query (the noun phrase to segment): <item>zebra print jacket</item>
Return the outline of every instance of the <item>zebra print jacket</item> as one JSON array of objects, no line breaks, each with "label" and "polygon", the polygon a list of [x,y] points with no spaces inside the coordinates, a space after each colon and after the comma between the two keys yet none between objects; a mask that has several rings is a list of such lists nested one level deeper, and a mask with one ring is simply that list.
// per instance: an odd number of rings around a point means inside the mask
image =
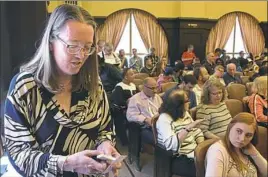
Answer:
[{"label": "zebra print jacket", "polygon": [[5,105],[5,140],[9,158],[13,166],[22,176],[33,177],[41,176],[54,177],[58,176],[71,177],[82,177],[87,175],[80,175],[76,173],[66,172],[62,174],[57,170],[57,160],[60,155],[69,155],[87,149],[95,149],[97,145],[104,141],[108,140],[114,142],[114,133],[109,110],[107,98],[101,83],[99,83],[99,97],[92,98],[87,90],[72,92],[71,108],[69,116],[60,108],[54,94],[46,90],[44,87],[37,85],[31,73],[22,72],[18,74],[12,79]]}]

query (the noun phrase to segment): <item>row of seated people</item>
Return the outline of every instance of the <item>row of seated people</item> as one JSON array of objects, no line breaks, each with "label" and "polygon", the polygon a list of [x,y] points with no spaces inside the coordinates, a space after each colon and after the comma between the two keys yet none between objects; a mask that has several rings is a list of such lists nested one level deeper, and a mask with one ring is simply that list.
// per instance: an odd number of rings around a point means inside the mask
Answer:
[{"label": "row of seated people", "polygon": [[[194,75],[187,75],[184,77],[184,81],[174,87],[166,92],[168,93],[176,89],[182,89],[188,92],[189,97],[190,101],[190,108],[193,108],[201,103],[201,98],[202,92],[205,82],[208,78],[207,72],[204,67],[194,68]],[[111,102],[113,103],[112,108],[120,107],[119,112],[120,114],[121,109],[126,110],[127,106],[126,100],[127,100],[137,92],[136,86],[132,83],[131,83],[134,79],[134,72],[130,69],[125,69],[123,73],[123,77],[124,77],[123,81],[116,85],[113,94]],[[260,89],[256,89],[254,98],[257,97],[258,104],[252,104],[252,99],[247,99],[250,100],[250,106],[251,112],[255,114],[258,121],[261,122],[267,122],[267,117],[266,112],[267,106],[264,99],[260,99],[264,96],[257,96],[260,95],[265,95],[262,93],[263,87],[267,88],[267,86],[265,87],[265,75],[261,82],[257,82],[259,83],[254,88],[258,87]],[[222,78],[220,77],[222,74],[221,67],[219,65],[214,74],[208,79]],[[259,101],[262,105],[260,109],[255,109],[253,105],[260,105]],[[223,98],[227,99],[227,93],[225,89]],[[156,90],[160,91],[159,90],[159,81]],[[163,98],[168,94],[162,94]],[[147,88],[145,84],[144,89],[145,91]],[[122,120],[124,120],[124,116],[123,114]],[[161,78],[161,75],[158,80],[158,82]],[[128,139],[125,136],[124,140]],[[120,131],[126,131],[121,129],[120,129]],[[175,77],[177,73],[175,71]],[[207,107],[203,110],[208,109]],[[122,141],[127,142],[128,141]]]},{"label": "row of seated people", "polygon": [[[136,110],[137,118],[139,122],[144,123],[146,123],[145,124],[142,129],[144,133],[141,134],[146,135],[141,137],[145,137],[145,141],[149,142],[153,142],[152,137],[148,136],[148,135],[152,135],[150,127],[150,118],[156,116],[157,116],[157,109],[155,108],[159,108],[161,104],[161,100],[160,97],[156,96],[155,97],[157,101],[155,104],[153,99],[147,102],[146,97],[147,99],[146,92],[148,96],[149,95],[151,94],[151,95],[155,93],[157,89],[156,82],[154,79],[149,79],[149,81],[146,79],[145,81],[148,83],[144,84],[143,91],[136,95],[131,98],[129,102],[129,106],[128,110],[129,114],[127,114],[127,118],[128,117],[130,121],[138,121],[135,118],[135,114],[132,109]],[[179,88],[184,88],[181,86],[183,85],[187,88],[190,84],[190,90],[196,84],[194,83],[192,84],[190,83],[179,84],[181,85]],[[126,75],[125,79],[127,80],[129,76],[128,74],[133,78],[134,73],[132,72],[131,74],[131,70],[126,70],[130,72],[128,73],[126,71]],[[215,99],[217,98],[218,98],[218,100],[220,95],[224,95],[224,94],[223,90],[222,93],[217,93],[214,95]],[[226,105],[225,108],[223,103],[223,105],[219,105],[219,108],[223,107],[227,111]],[[148,104],[145,105],[141,105],[142,101],[144,101]],[[213,135],[209,134],[211,133],[206,133],[208,137]],[[211,111],[215,110],[215,108],[211,108]],[[202,114],[201,108],[199,114]],[[229,117],[228,116],[227,120],[231,118]],[[132,85],[132,88],[134,88],[134,85]],[[189,76],[188,76],[184,78],[191,77]],[[151,106],[149,105],[155,105],[153,106],[149,107]],[[143,115],[145,113],[148,115]],[[203,112],[207,112],[207,109],[206,111]],[[218,112],[221,113],[221,111]],[[173,90],[175,89],[170,89]],[[130,94],[129,97],[131,96]],[[153,104],[150,103],[152,102]],[[204,110],[206,109],[205,107]],[[146,112],[147,109],[147,114]]]}]

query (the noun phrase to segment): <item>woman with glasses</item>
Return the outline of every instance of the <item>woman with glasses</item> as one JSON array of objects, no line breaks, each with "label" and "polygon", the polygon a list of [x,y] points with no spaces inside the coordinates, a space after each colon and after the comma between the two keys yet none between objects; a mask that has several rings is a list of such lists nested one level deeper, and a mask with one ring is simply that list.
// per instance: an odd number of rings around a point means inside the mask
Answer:
[{"label": "woman with glasses", "polygon": [[[11,163],[18,173],[24,176],[48,176],[52,177],[61,176],[67,177],[90,176],[93,174],[102,174],[106,168],[109,162],[104,161],[100,162],[95,160],[94,156],[101,154],[107,154],[116,157],[121,156],[114,147],[115,142],[106,94],[100,81],[99,82],[97,59],[95,51],[95,38],[96,24],[90,14],[79,6],[65,5],[58,6],[51,15],[43,35],[40,45],[32,59],[20,68],[20,72],[11,81],[5,107],[5,122],[6,146]],[[121,164],[120,163],[113,165],[113,171],[116,177]]]},{"label": "woman with glasses", "polygon": [[205,138],[209,139],[222,137],[226,134],[227,127],[230,122],[232,118],[228,109],[224,101],[225,95],[225,88],[223,84],[221,83],[219,79],[211,79],[207,81],[206,81],[203,87],[203,89],[201,99],[201,104],[197,106],[197,111],[196,115],[197,119],[200,119],[205,120],[201,123],[200,127],[204,134]]},{"label": "woman with glasses", "polygon": [[198,144],[204,141],[204,137],[202,132],[197,126],[204,120],[198,120],[194,121],[188,112],[189,106],[189,99],[185,91],[181,90],[174,90],[169,94],[167,99],[163,101],[163,103],[160,109],[160,114],[159,118],[156,123],[158,143],[162,144],[167,150],[171,150],[175,153],[178,153],[178,157],[172,161],[172,166],[176,167],[175,174],[182,176],[195,177],[196,172],[194,160],[194,150]]}]

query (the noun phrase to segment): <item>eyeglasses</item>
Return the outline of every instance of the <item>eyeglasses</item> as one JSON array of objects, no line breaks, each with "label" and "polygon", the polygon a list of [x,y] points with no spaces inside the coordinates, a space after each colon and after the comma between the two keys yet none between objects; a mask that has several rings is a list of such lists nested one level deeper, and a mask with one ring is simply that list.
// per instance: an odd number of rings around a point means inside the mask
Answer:
[{"label": "eyeglasses", "polygon": [[213,92],[215,93],[211,92],[210,94],[214,95],[212,96],[222,95],[224,93],[222,92]]},{"label": "eyeglasses", "polygon": [[151,90],[157,90],[157,87],[150,87],[145,85],[143,86]]},{"label": "eyeglasses", "polygon": [[88,56],[93,54],[94,53],[96,48],[91,46],[92,47],[81,47],[77,45],[72,45],[68,44],[62,39],[58,36],[56,36],[59,41],[61,41],[65,46],[66,44],[67,51],[68,53],[73,55],[76,54],[78,54],[83,48],[84,54],[84,55]]}]

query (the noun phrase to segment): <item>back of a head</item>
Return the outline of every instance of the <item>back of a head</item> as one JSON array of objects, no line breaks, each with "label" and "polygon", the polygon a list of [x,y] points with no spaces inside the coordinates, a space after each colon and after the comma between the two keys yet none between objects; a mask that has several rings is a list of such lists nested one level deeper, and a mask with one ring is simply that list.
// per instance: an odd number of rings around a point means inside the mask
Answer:
[{"label": "back of a head", "polygon": [[267,76],[259,76],[261,77],[256,77],[258,78],[254,79],[253,84],[253,88],[254,92],[255,92],[261,95],[266,97],[267,95]]},{"label": "back of a head", "polygon": [[173,71],[172,67],[166,67],[164,73],[165,76],[173,75]]},{"label": "back of a head", "polygon": [[179,71],[184,70],[185,66],[181,61],[177,61],[179,62],[174,66],[173,70],[175,71],[173,72],[178,72]]},{"label": "back of a head", "polygon": [[196,80],[195,76],[188,74],[186,75],[184,75],[182,80],[184,80],[182,81],[186,84],[191,83],[192,85],[196,85],[197,84],[197,80]]},{"label": "back of a head", "polygon": [[183,117],[185,110],[186,112],[184,105],[186,100],[185,99],[185,91],[181,90],[183,89],[176,90],[178,89],[174,90],[168,94],[167,99],[164,99],[159,112],[161,113],[165,113],[169,114],[172,118],[174,120],[176,120],[178,118],[179,118]]}]

